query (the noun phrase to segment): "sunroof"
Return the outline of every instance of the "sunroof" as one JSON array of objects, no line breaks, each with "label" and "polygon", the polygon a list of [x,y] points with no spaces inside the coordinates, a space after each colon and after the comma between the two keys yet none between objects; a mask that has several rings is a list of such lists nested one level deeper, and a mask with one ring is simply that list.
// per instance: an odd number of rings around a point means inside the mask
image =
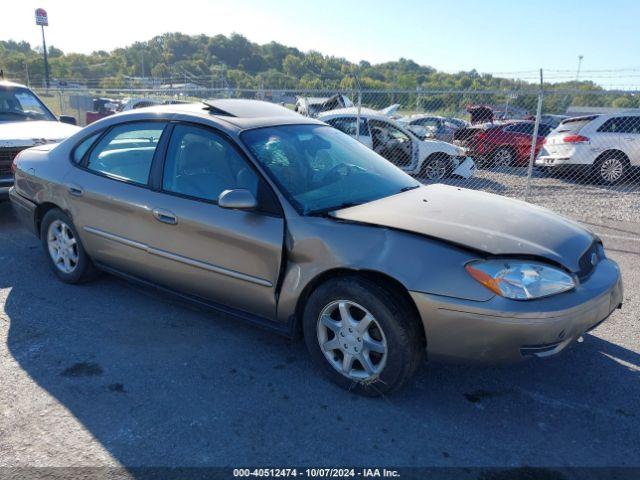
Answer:
[{"label": "sunroof", "polygon": [[210,99],[203,102],[213,114],[236,117],[251,118],[269,117],[300,116],[296,112],[279,105],[263,101],[244,99]]}]

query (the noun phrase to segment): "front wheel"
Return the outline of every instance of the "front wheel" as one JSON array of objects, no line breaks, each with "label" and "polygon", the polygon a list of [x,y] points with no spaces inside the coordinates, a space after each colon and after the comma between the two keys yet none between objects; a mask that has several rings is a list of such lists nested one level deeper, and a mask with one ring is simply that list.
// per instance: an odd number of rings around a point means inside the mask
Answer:
[{"label": "front wheel", "polygon": [[84,249],[79,237],[70,218],[59,209],[55,208],[46,213],[41,224],[41,236],[42,244],[50,266],[59,279],[67,283],[79,283],[89,280],[95,276],[96,271]]},{"label": "front wheel", "polygon": [[378,396],[398,389],[412,377],[424,354],[424,338],[421,324],[412,306],[402,296],[367,279],[356,277],[342,277],[324,283],[311,294],[305,307],[303,321],[305,342],[315,363],[333,381],[345,389],[369,396]]},{"label": "front wheel", "polygon": [[434,181],[440,181],[449,176],[451,169],[451,159],[446,155],[435,154],[426,159],[422,165],[418,177],[423,180]]}]

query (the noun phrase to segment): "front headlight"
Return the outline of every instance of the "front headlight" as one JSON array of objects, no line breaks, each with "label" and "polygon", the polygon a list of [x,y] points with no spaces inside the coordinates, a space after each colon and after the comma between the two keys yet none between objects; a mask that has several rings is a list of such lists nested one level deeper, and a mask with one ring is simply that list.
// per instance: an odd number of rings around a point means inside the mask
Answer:
[{"label": "front headlight", "polygon": [[558,268],[542,263],[531,261],[504,259],[487,260],[468,263],[465,268],[473,278],[498,295],[511,299],[522,300],[536,299],[568,291],[575,287],[575,281],[570,275]]}]

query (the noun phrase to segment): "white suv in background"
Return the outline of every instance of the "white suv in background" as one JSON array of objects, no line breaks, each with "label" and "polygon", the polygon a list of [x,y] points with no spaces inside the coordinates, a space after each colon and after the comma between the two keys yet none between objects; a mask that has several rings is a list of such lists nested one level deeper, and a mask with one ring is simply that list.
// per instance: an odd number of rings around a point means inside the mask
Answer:
[{"label": "white suv in background", "polygon": [[551,174],[578,168],[586,169],[588,175],[605,184],[616,184],[630,173],[632,168],[640,166],[640,114],[606,114],[571,118],[564,121],[548,135],[536,161],[536,166],[544,172]]}]

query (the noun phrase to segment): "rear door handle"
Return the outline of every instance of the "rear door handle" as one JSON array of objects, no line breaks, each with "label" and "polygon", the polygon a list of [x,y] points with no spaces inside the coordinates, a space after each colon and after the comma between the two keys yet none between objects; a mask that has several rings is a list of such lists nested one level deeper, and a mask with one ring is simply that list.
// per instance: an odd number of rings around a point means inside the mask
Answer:
[{"label": "rear door handle", "polygon": [[171,225],[175,225],[178,223],[177,218],[173,213],[169,211],[164,209],[159,209],[157,208],[152,210],[153,216],[159,221]]},{"label": "rear door handle", "polygon": [[84,189],[81,187],[77,185],[68,185],[68,192],[72,195],[78,197],[82,196],[84,193]]}]

